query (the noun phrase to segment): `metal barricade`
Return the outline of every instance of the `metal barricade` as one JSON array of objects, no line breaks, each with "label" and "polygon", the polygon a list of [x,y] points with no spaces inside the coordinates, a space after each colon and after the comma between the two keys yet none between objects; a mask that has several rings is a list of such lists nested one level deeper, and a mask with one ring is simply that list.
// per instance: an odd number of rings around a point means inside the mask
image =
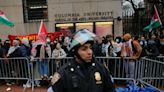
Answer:
[{"label": "metal barricade", "polygon": [[100,61],[109,69],[110,73],[112,76],[114,80],[128,80],[126,81],[130,80],[134,83],[135,83],[135,79],[136,81],[138,75],[136,71],[139,69],[135,66],[137,66],[139,62],[138,60],[131,60],[131,59],[127,57],[123,58],[119,57],[96,57],[98,61]]},{"label": "metal barricade", "polygon": [[71,62],[73,59],[73,57],[65,57],[67,58],[57,59],[53,58],[49,58],[49,74],[47,75],[51,76],[62,66],[69,62]]},{"label": "metal barricade", "polygon": [[[127,58],[122,59],[121,57],[96,57],[96,60],[100,62],[106,66],[106,68],[108,68],[110,72],[114,79],[120,80],[124,80],[128,79],[135,80],[133,79],[137,77],[132,78],[128,78],[128,75],[126,78],[126,70],[125,70],[127,62],[131,61]],[[49,77],[53,75],[54,73],[55,72],[62,66],[67,63],[73,60],[73,58],[71,57],[65,57],[67,58],[58,59],[52,58],[48,58],[48,74],[47,74]],[[37,60],[37,57],[35,60],[36,64],[40,64],[37,67],[41,67],[39,66],[42,64],[36,62],[41,62]],[[39,72],[40,77],[39,75],[40,78],[36,78],[33,80],[41,79],[41,75]],[[36,66],[37,65],[33,64],[33,67],[36,67]],[[137,63],[134,61],[132,61],[136,63],[133,64],[135,64]],[[38,69],[40,68],[36,68],[34,69]],[[128,67],[127,70],[128,71],[129,71]],[[134,70],[135,72],[135,67]],[[135,73],[134,76],[136,75]],[[35,72],[34,74],[36,74]]]},{"label": "metal barricade", "polygon": [[[134,74],[134,76],[132,77],[126,76],[126,71],[129,71],[130,69],[125,67],[128,65],[125,65],[129,62],[134,62],[134,66],[135,66],[139,63],[135,61],[132,61],[127,58],[122,59],[121,57],[96,57],[96,60],[100,62],[106,66],[106,68],[108,68],[113,78],[113,79],[118,80],[131,80],[135,81],[135,80],[137,77],[137,75],[135,71],[137,71],[135,67],[133,72]],[[71,57],[67,57],[62,59],[49,58],[49,74],[47,75],[51,76],[55,73],[53,72],[56,72],[57,69],[63,65],[73,60],[73,58]]]},{"label": "metal barricade", "polygon": [[164,62],[164,56],[158,56],[154,57],[145,57],[153,60],[155,60],[159,61]]},{"label": "metal barricade", "polygon": [[[114,80],[132,80],[134,83],[136,78],[137,80],[137,75],[138,75],[136,71],[137,71],[138,68],[134,67],[138,65],[138,62],[135,60],[130,60],[129,58],[125,58],[123,59],[120,57],[96,57],[96,59],[99,63],[100,62],[105,65],[108,70],[109,68],[110,73],[112,76]],[[51,77],[54,73],[55,72],[62,66],[67,63],[73,60],[73,58],[71,57],[65,57],[67,58],[58,59],[52,58],[48,58],[48,77]],[[33,80],[41,80],[41,75],[40,72],[38,78],[34,77]],[[39,63],[35,63],[37,64],[33,64],[33,67],[40,67],[41,64]],[[133,64],[132,70],[130,67],[129,69],[129,67],[128,62],[134,63]],[[128,76],[129,70],[132,74],[133,72],[132,76]],[[37,60],[38,59],[36,57],[35,62],[41,62]],[[31,70],[36,71],[35,69],[39,69],[40,68],[36,68]],[[36,74],[32,76],[35,76],[37,73],[36,72],[34,73],[32,74]],[[40,65],[37,65],[38,64]],[[130,71],[131,70],[133,71]]]},{"label": "metal barricade", "polygon": [[[35,79],[33,80],[40,80],[41,78],[41,74],[42,76],[41,72],[42,72],[41,68],[45,68],[46,69],[46,67],[44,67],[44,64],[46,63],[43,63],[46,59],[48,63],[45,65],[48,65],[47,70],[48,70],[47,75],[48,76],[50,77],[51,76],[62,66],[69,62],[73,60],[73,58],[71,57],[65,57],[67,58],[58,59],[52,58],[48,58],[41,60],[39,58],[35,58],[35,59],[32,63],[33,68],[32,66],[33,70],[32,68],[33,71],[33,74],[37,74],[36,73],[40,76],[36,76],[39,78],[35,78],[35,75],[33,75]],[[44,72],[44,69],[43,70]]]},{"label": "metal barricade", "polygon": [[32,64],[31,70],[32,68],[32,89],[34,92],[35,81],[37,81],[44,80],[42,77],[42,76],[46,74],[48,78],[46,79],[45,79],[46,81],[51,79],[51,78],[53,75],[60,67],[73,60],[73,58],[71,57],[68,57],[60,59],[51,58],[47,58],[42,60],[38,58],[35,58],[33,62],[32,60],[31,66]]},{"label": "metal barricade", "polygon": [[[26,58],[0,58],[0,79],[3,79],[8,81],[15,80],[27,80],[28,83],[29,81],[30,79],[31,81],[31,75],[30,68],[31,70],[29,62],[30,61]],[[25,87],[23,91],[25,91],[26,88]]]},{"label": "metal barricade", "polygon": [[[100,61],[109,68],[110,71],[114,80],[122,80],[131,81],[131,79],[133,83],[137,85],[138,83],[142,83],[144,85],[149,86],[161,92],[162,90],[160,89],[164,89],[164,62],[159,61],[145,58],[141,58],[140,60],[133,60],[127,57],[126,58],[116,57],[97,57],[98,61]],[[135,68],[130,68],[129,65],[133,65],[131,66]],[[131,75],[132,73],[132,76],[129,76],[129,74]],[[133,71],[134,73],[131,72]],[[161,58],[160,59],[161,61]]]},{"label": "metal barricade", "polygon": [[146,84],[152,87],[158,89],[156,90],[162,91],[159,89],[164,89],[164,62],[159,61],[146,58],[142,58],[139,63],[141,63],[137,66],[140,70],[139,72],[138,70],[139,77],[138,75],[138,80],[145,84]]},{"label": "metal barricade", "polygon": [[[156,89],[164,86],[164,79],[163,81],[164,75],[164,66],[163,62],[160,62],[160,61],[143,58],[142,58],[139,60],[133,60],[127,57],[126,58],[116,57],[96,57],[96,60],[100,62],[106,66],[109,70],[114,80],[120,80],[131,81],[134,83],[138,83],[135,81],[139,81],[143,83],[153,87]],[[59,59],[51,58],[47,58],[48,60],[48,77],[51,77],[60,67],[73,60],[73,58],[71,57],[67,57],[65,58]],[[33,77],[37,74],[36,71],[38,72],[40,72],[37,70],[41,68],[34,68],[37,67],[35,66],[40,67],[42,61],[40,62],[36,57],[35,62],[32,63],[32,68],[31,66],[33,73],[32,71],[32,76],[33,86],[34,88],[34,80],[41,80],[41,74],[39,73],[39,78]],[[36,63],[39,62],[41,63]]]}]

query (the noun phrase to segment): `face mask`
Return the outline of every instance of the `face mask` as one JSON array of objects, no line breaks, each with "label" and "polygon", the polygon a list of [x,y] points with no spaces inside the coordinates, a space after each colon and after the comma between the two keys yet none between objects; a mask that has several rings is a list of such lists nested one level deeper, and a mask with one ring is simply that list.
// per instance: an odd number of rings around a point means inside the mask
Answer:
[{"label": "face mask", "polygon": [[119,43],[119,39],[116,39],[116,42]]},{"label": "face mask", "polygon": [[140,45],[143,45],[143,42],[141,40]]},{"label": "face mask", "polygon": [[47,44],[51,44],[51,42],[47,42]]}]

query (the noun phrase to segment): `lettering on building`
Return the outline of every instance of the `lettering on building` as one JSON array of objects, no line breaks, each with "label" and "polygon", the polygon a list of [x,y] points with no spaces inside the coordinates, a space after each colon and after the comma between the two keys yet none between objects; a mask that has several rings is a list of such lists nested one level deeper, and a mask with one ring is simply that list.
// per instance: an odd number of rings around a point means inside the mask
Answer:
[{"label": "lettering on building", "polygon": [[84,13],[70,13],[56,14],[54,15],[55,19],[55,22],[59,23],[70,22],[78,22],[93,21],[105,21],[113,19],[113,12],[86,12]]}]

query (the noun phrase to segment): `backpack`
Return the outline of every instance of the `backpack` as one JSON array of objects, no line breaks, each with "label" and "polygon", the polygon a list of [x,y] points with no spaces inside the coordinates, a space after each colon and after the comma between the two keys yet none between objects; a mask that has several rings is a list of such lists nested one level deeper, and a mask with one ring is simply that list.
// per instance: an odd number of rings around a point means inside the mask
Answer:
[{"label": "backpack", "polygon": [[[134,46],[134,42],[133,44],[134,41],[132,39],[131,43],[132,49],[135,54],[137,51],[135,47]],[[139,57],[139,58],[142,57],[143,57],[143,48],[142,51]]]},{"label": "backpack", "polygon": [[133,39],[131,42],[132,49],[135,54],[137,51],[134,46]]},{"label": "backpack", "polygon": [[112,43],[110,41],[110,44],[108,48],[108,56],[116,57],[118,55],[116,54],[118,53],[114,52],[114,48]]}]

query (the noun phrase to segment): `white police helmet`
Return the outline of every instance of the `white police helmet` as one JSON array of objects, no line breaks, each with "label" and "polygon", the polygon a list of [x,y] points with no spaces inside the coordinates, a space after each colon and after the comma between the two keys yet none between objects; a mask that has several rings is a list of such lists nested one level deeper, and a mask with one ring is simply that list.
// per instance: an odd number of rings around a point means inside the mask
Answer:
[{"label": "white police helmet", "polygon": [[89,41],[94,41],[94,39],[96,35],[88,30],[86,29],[82,29],[78,31],[77,31],[73,37],[72,41],[70,45],[70,50],[71,50],[75,47],[79,45],[82,45]]}]

